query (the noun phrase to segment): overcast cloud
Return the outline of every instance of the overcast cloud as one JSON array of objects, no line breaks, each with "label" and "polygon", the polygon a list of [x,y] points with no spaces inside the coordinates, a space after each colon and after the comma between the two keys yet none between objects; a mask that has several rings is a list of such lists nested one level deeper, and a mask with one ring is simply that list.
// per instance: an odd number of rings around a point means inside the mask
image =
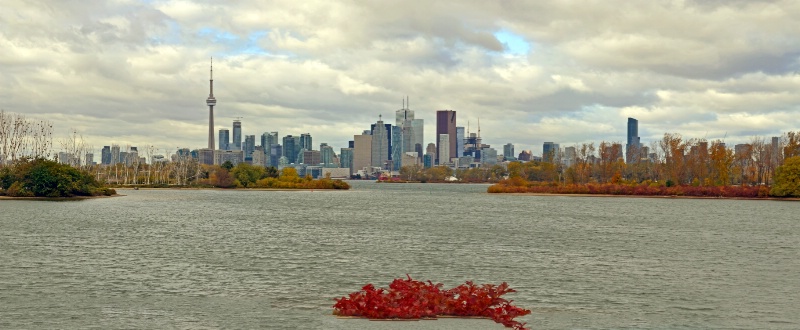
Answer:
[{"label": "overcast cloud", "polygon": [[800,128],[800,1],[396,1],[272,1],[242,0],[220,1],[97,0],[63,1],[4,0],[0,18],[0,109],[54,121],[60,136],[75,128],[97,149],[109,144],[151,145],[172,151],[177,147],[199,148],[206,146],[209,57],[214,56],[216,129],[229,128],[234,117],[242,117],[244,134],[258,136],[267,131],[279,131],[279,135],[311,133],[315,146],[324,141],[339,149],[381,116],[392,122],[403,97],[409,94],[411,109],[426,122],[425,142],[434,141],[435,110],[456,109],[459,127],[469,124],[474,133],[479,118],[483,140],[500,150],[505,142],[540,153],[542,141],[552,141],[565,146],[583,142],[624,141],[627,116],[639,118],[642,141],[648,143],[671,131],[692,138],[724,139],[730,144],[746,142],[754,135],[769,137]]}]

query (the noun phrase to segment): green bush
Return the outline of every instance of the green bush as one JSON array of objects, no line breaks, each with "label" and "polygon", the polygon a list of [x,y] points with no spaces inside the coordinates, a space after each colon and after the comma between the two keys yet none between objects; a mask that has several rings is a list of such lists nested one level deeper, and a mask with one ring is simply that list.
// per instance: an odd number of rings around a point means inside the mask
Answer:
[{"label": "green bush", "polygon": [[114,190],[103,187],[91,174],[79,170],[67,165],[40,158],[34,159],[23,159],[11,165],[0,170],[0,188],[5,189],[8,196],[19,197],[60,197],[89,196],[115,194]]}]

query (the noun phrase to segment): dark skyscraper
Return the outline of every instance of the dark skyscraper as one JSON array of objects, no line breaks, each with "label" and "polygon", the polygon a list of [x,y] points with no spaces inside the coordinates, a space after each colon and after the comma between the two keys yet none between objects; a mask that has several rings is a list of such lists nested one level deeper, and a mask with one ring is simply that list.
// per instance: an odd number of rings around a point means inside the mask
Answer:
[{"label": "dark skyscraper", "polygon": [[229,149],[236,150],[242,150],[242,134],[241,121],[237,119],[233,121],[233,146]]},{"label": "dark skyscraper", "polygon": [[[456,112],[452,110],[439,110],[436,114],[436,140],[437,150],[440,150],[440,135],[445,134],[449,135],[449,151],[450,157],[457,157],[457,143],[456,120]],[[438,154],[436,157],[437,164],[443,164],[449,162],[449,159],[440,160]]]},{"label": "dark skyscraper", "polygon": [[638,135],[638,120],[629,117],[627,123],[627,128],[626,161],[628,163],[638,161],[642,156],[638,154],[641,148],[640,139]]},{"label": "dark skyscraper", "polygon": [[288,163],[295,163],[297,155],[297,151],[295,149],[296,145],[295,143],[296,137],[290,135],[286,135],[288,136],[283,137],[282,152],[283,156],[287,157]]},{"label": "dark skyscraper", "polygon": [[219,132],[219,150],[229,150],[230,138],[230,131],[227,129],[220,129]]}]

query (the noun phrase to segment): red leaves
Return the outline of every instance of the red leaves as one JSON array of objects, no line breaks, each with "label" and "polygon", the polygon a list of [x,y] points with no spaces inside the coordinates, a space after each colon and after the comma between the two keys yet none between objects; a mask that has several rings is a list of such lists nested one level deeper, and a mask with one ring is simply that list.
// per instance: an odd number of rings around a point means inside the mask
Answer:
[{"label": "red leaves", "polygon": [[363,317],[373,319],[406,319],[435,318],[439,316],[454,316],[467,317],[471,316],[488,317],[496,322],[515,329],[526,329],[525,324],[512,320],[517,317],[530,314],[530,310],[523,309],[512,305],[510,301],[500,297],[506,294],[516,292],[504,282],[496,286],[491,284],[477,285],[470,281],[449,290],[442,290],[442,283],[433,284],[431,281],[425,282],[413,280],[407,274],[407,279],[395,279],[389,286],[388,290],[381,288],[376,289],[372,284],[365,285],[362,290],[337,299],[334,305],[334,315]]}]

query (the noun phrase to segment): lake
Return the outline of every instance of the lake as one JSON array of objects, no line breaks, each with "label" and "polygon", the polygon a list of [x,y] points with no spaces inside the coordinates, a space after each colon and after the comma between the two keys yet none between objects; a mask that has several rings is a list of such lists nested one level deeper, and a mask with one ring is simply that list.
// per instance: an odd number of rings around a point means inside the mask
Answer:
[{"label": "lake", "polygon": [[378,322],[337,319],[331,316],[333,299],[360,289],[366,282],[381,286],[408,273],[416,279],[440,282],[449,288],[470,280],[480,283],[509,283],[517,292],[506,297],[533,313],[521,319],[536,329],[590,328],[729,329],[800,329],[800,202],[700,199],[532,196],[485,194],[487,185],[435,184],[381,184],[353,181],[351,191],[143,190],[120,190],[124,197],[65,202],[0,200],[0,328],[121,328],[418,329],[505,329],[487,320],[447,320],[408,322]]}]

